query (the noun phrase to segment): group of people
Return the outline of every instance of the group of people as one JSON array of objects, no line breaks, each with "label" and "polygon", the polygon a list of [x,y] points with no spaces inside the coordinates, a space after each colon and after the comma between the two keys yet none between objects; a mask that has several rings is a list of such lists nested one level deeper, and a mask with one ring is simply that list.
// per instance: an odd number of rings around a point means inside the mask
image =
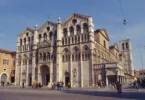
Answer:
[{"label": "group of people", "polygon": [[104,87],[105,89],[105,83],[102,81],[98,81],[98,83],[97,83],[99,87]]},{"label": "group of people", "polygon": [[34,82],[33,81],[32,88],[41,88],[42,86],[40,82],[38,83],[37,81],[36,83]]},{"label": "group of people", "polygon": [[137,81],[133,81],[135,82],[129,82],[128,86],[129,84],[129,88],[130,87],[136,88],[138,91],[139,88],[138,87],[139,85]]},{"label": "group of people", "polygon": [[52,87],[51,87],[53,91],[57,86],[57,90],[61,90],[63,87],[64,83],[62,82],[52,82]]}]

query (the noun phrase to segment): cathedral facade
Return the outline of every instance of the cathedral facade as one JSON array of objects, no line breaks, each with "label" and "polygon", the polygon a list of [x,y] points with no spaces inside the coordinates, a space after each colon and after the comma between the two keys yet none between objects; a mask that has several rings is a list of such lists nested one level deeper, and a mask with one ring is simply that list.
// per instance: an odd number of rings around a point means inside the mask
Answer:
[{"label": "cathedral facade", "polygon": [[76,13],[74,13],[67,19],[63,23],[59,17],[57,22],[46,21],[39,29],[37,25],[32,29],[28,27],[22,32],[19,34],[17,43],[16,68],[16,85],[22,85],[22,82],[25,82],[27,86],[32,84],[34,82],[40,82],[44,85],[48,85],[48,83],[59,81],[64,82],[65,87],[70,82],[72,87],[84,87],[89,86],[95,84],[99,81],[103,81],[106,85],[110,84],[114,84],[117,80],[125,84],[126,80],[125,73],[130,75],[127,69],[127,66],[125,62],[125,55],[122,51],[121,53],[117,44],[109,46],[109,42],[110,40],[107,32],[104,28],[100,29],[94,30],[94,26],[92,17],[83,15]]}]

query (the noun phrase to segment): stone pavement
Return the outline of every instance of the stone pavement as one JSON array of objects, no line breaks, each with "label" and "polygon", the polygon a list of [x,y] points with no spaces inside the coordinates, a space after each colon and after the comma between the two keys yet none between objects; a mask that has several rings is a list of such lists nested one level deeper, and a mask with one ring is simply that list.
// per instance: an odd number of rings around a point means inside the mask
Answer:
[{"label": "stone pavement", "polygon": [[60,91],[61,90],[51,90],[46,87],[44,87],[41,89],[33,89],[30,87],[24,88],[24,89],[20,87],[12,86],[7,87],[7,86],[5,87],[0,87],[0,100],[145,100],[145,89],[135,90],[137,89],[129,88],[123,88],[123,93],[120,94],[116,92],[116,89],[108,88],[103,88],[99,89],[95,88],[77,88],[69,89],[65,88]]}]

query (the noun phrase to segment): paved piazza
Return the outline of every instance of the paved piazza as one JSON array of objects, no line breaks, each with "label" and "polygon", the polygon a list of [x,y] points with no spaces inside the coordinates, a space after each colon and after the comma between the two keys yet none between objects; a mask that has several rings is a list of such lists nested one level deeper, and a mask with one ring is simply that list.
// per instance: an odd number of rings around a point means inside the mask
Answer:
[{"label": "paved piazza", "polygon": [[60,91],[55,90],[51,90],[45,87],[45,88],[40,89],[24,88],[24,89],[20,87],[0,87],[0,100],[145,100],[145,89],[135,90],[137,89],[130,89],[124,88],[122,94],[118,94],[115,89],[108,88],[102,89],[95,89],[97,88],[91,89],[92,88],[86,89],[63,89]]}]

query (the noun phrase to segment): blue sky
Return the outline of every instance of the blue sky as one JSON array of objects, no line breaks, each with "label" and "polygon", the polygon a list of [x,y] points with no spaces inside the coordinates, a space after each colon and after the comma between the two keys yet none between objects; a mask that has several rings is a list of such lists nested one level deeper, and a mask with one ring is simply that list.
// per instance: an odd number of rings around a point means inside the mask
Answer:
[{"label": "blue sky", "polygon": [[[92,16],[95,25],[95,29],[102,28],[106,28],[108,33],[111,40],[110,45],[114,43],[119,43],[119,40],[126,39],[128,38],[131,39],[133,48],[133,53],[134,65],[135,69],[141,69],[141,63],[139,51],[137,50],[137,46],[141,46],[142,48],[141,48],[143,59],[143,63],[145,60],[145,50],[143,47],[145,46],[145,0],[121,0],[122,5],[126,20],[128,21],[128,25],[123,25],[122,22],[124,18],[123,17],[119,3],[119,0],[0,0],[0,47],[3,48],[12,50],[16,50],[16,43],[18,34],[25,29],[25,27],[29,26],[29,27],[33,28],[35,24],[38,24],[38,26],[41,26],[44,22],[48,20],[48,16],[51,21],[56,21],[59,16],[64,20],[72,14],[74,10],[78,13],[79,13]],[[144,69],[145,67],[145,62],[144,64]]]}]

